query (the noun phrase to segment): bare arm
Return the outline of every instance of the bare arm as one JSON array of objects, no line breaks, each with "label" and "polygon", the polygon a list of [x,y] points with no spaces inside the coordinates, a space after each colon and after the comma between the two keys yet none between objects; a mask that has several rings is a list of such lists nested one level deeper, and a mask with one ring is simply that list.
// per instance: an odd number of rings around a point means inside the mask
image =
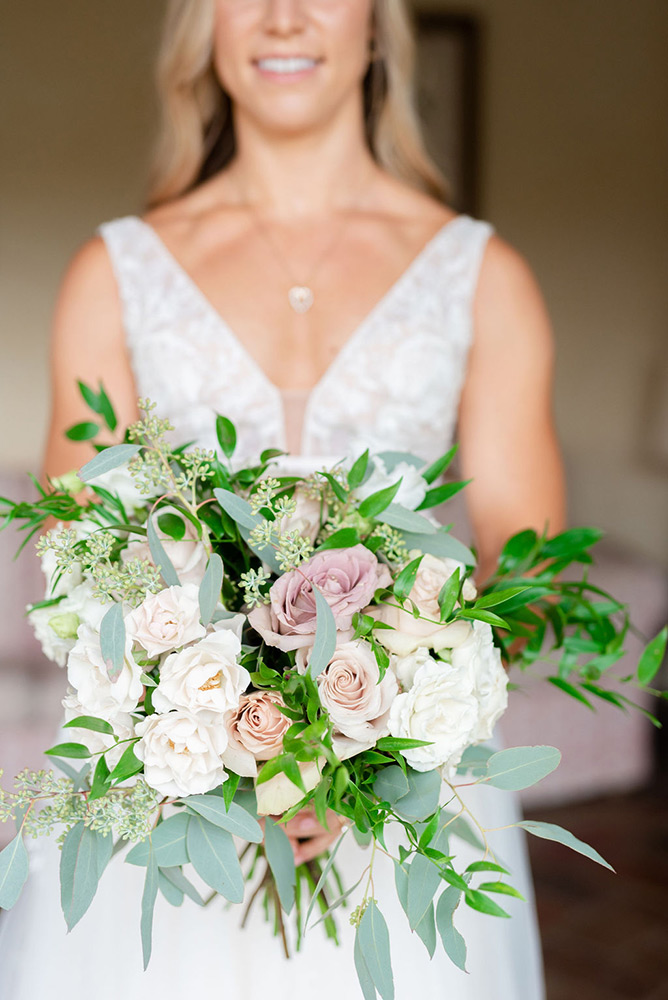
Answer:
[{"label": "bare arm", "polygon": [[137,417],[135,386],[125,346],[120,303],[115,279],[106,249],[100,236],[85,243],[71,260],[61,286],[54,314],[50,359],[51,381],[51,418],[43,469],[44,475],[58,476],[81,465],[93,455],[88,442],[71,442],[64,437],[64,431],[72,424],[91,419],[92,415],[81,398],[76,383],[78,379],[96,388],[101,379],[118,416],[119,432]]},{"label": "bare arm", "polygon": [[475,334],[460,409],[459,433],[463,477],[474,479],[467,488],[469,512],[479,555],[478,579],[482,581],[491,574],[502,545],[509,536],[527,527],[553,534],[563,529],[565,518],[565,491],[562,463],[552,413],[553,344],[550,324],[540,291],[526,262],[497,236],[492,238],[484,256],[474,310]]}]

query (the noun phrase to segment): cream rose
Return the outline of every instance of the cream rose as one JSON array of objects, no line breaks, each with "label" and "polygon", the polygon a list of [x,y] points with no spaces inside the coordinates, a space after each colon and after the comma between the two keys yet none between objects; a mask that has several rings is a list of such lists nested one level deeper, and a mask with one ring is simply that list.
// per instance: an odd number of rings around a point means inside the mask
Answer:
[{"label": "cream rose", "polygon": [[144,762],[144,776],[147,783],[162,795],[171,796],[184,796],[206,793],[219,785],[227,778],[221,758],[228,744],[226,731],[221,719],[214,724],[207,724],[199,717],[187,711],[179,710],[163,715],[152,715],[136,725],[135,733],[142,738],[134,746],[135,755]]},{"label": "cream rose", "polygon": [[282,750],[283,736],[291,724],[291,720],[281,711],[282,699],[277,691],[254,691],[241,697],[238,707],[233,711],[227,714],[225,719],[229,740],[229,745],[225,755],[225,764],[232,770],[244,776],[257,776],[257,760],[264,761],[277,756]]},{"label": "cream rose", "polygon": [[153,704],[157,712],[169,712],[172,708],[185,709],[193,713],[204,712],[218,714],[237,708],[242,693],[250,684],[250,676],[247,670],[238,664],[237,659],[241,651],[241,643],[236,633],[227,627],[215,630],[196,643],[168,656],[161,667],[159,684],[153,692]]},{"label": "cream rose", "polygon": [[332,659],[324,671],[317,678],[320,700],[327,712],[336,730],[333,736],[333,747],[340,759],[345,759],[375,745],[380,737],[388,733],[388,718],[392,703],[398,692],[398,686],[394,674],[388,670],[381,681],[378,666],[372,647],[362,639],[341,644],[336,650]]},{"label": "cream rose", "polygon": [[[305,793],[300,789],[283,773],[279,773],[267,781],[256,785],[257,815],[281,815],[301,800]],[[319,762],[303,762],[298,764],[307,793],[316,787],[320,780],[321,770],[325,763],[324,759]]]},{"label": "cream rose", "polygon": [[143,693],[141,671],[132,654],[132,639],[128,636],[126,640],[124,662],[119,676],[113,683],[109,678],[106,664],[101,651],[99,634],[88,626],[82,625],[79,630],[79,637],[67,659],[67,674],[69,682],[74,689],[85,713],[111,721],[121,712],[134,712]]},{"label": "cream rose", "polygon": [[[458,568],[463,569],[462,565],[455,560],[436,557],[430,554],[424,554],[408,598],[406,610],[393,606],[373,606],[366,609],[366,613],[393,627],[392,629],[379,629],[376,634],[378,640],[391,652],[401,656],[406,656],[421,647],[437,650],[456,647],[471,634],[470,622],[459,620],[445,625],[439,624],[440,612],[438,596],[444,584]],[[412,601],[422,617],[415,619],[410,610]],[[472,584],[464,588],[464,596],[476,592]],[[409,557],[419,554],[412,551]]]},{"label": "cream rose", "polygon": [[[197,530],[191,522],[184,518],[185,532],[183,539],[179,540],[173,539],[160,530],[159,517],[163,514],[169,513],[181,516],[175,508],[166,506],[160,508],[154,516],[155,527],[164,549],[173,566],[181,585],[192,583],[199,586],[206,571],[209,555],[206,547],[197,535]],[[122,560],[142,559],[154,564],[148,542],[132,541],[121,554]]]},{"label": "cream rose", "polygon": [[206,631],[200,621],[199,594],[197,586],[191,583],[180,586],[172,586],[149,596],[125,618],[126,633],[139,643],[151,658],[158,656],[165,652],[179,648],[204,636]]},{"label": "cream rose", "polygon": [[[111,735],[74,727],[69,727],[63,731],[64,739],[82,744],[87,747],[92,754],[97,754],[102,751],[106,751],[105,756],[107,764],[110,770],[117,764],[128,745],[126,742],[118,743]],[[124,741],[134,737],[134,722],[132,716],[127,713],[120,713],[111,719],[106,720],[112,725],[115,737]],[[90,714],[84,708],[73,689],[69,689],[62,701],[65,712],[65,721],[69,722],[83,715]]]},{"label": "cream rose", "polygon": [[473,692],[469,668],[457,669],[449,664],[432,660],[417,671],[412,688],[395,699],[390,712],[389,729],[392,736],[427,741],[430,745],[402,751],[404,757],[414,770],[423,771],[443,767],[445,776],[451,779],[465,748],[475,741],[479,715],[478,702]]},{"label": "cream rose", "polygon": [[492,628],[488,623],[474,621],[472,633],[465,642],[452,651],[452,664],[455,669],[470,669],[473,676],[474,693],[479,705],[479,717],[474,739],[478,741],[488,739],[492,736],[495,725],[506,709],[508,701],[507,685],[508,677],[503,665],[499,649],[494,646]]},{"label": "cream rose", "polygon": [[404,656],[399,656],[395,654],[390,654],[390,667],[397,679],[403,691],[408,691],[412,687],[415,676],[420,667],[434,659],[426,647],[420,647]]}]

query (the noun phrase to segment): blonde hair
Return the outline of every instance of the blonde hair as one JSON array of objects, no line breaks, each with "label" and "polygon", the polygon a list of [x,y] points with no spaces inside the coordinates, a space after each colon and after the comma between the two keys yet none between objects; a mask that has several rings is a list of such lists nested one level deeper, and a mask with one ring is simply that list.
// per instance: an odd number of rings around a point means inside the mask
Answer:
[{"label": "blonde hair", "polygon": [[[215,0],[169,0],[157,70],[157,84],[161,107],[161,123],[150,173],[147,200],[149,208],[167,202],[191,190],[226,166],[234,156],[235,144],[230,99],[220,84],[213,62]],[[373,0],[373,54],[363,81],[365,128],[368,145],[377,163],[398,179],[445,202],[449,192],[447,182],[426,151],[413,97],[414,38],[404,0]]]}]

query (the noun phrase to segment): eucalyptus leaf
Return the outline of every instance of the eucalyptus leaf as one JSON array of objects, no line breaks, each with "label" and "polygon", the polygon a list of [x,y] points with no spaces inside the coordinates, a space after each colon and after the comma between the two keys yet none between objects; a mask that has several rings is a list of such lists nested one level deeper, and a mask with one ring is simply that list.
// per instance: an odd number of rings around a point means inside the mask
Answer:
[{"label": "eucalyptus leaf", "polygon": [[83,465],[78,473],[80,479],[84,482],[88,482],[129,462],[131,458],[140,451],[141,446],[132,444],[118,444],[105,449],[88,462]]},{"label": "eucalyptus leaf", "polygon": [[438,806],[438,801],[441,789],[442,781],[440,774],[437,770],[421,772],[408,768],[407,775],[409,786],[409,792],[400,798],[394,806],[395,811],[406,819],[413,820],[421,820],[432,814]]},{"label": "eucalyptus leaf", "polygon": [[14,906],[20,895],[29,873],[29,861],[27,851],[20,831],[0,853],[0,909],[9,910]]},{"label": "eucalyptus leaf", "polygon": [[119,603],[114,603],[105,614],[100,625],[100,648],[107,670],[108,676],[112,683],[117,681],[122,671],[125,657],[126,633],[123,614],[123,605]]},{"label": "eucalyptus leaf", "polygon": [[443,558],[452,558],[463,563],[467,566],[472,566],[476,565],[476,559],[472,551],[448,532],[441,530],[437,530],[432,534],[418,534],[414,532],[402,532],[403,541],[409,550],[415,548],[427,553]]},{"label": "eucalyptus leaf", "polygon": [[147,537],[152,560],[159,569],[162,577],[167,586],[178,586],[180,582],[177,574],[165,550],[161,540],[156,530],[152,517],[149,517],[147,523]]},{"label": "eucalyptus leaf", "polygon": [[199,589],[199,604],[202,624],[206,626],[210,623],[220,598],[224,572],[223,561],[217,553],[212,553],[209,559],[207,567]]},{"label": "eucalyptus leaf", "polygon": [[312,651],[309,657],[308,670],[310,675],[315,678],[328,666],[334,654],[336,648],[337,632],[335,619],[330,607],[318,586],[312,585],[316,608],[316,629]]},{"label": "eucalyptus leaf", "polygon": [[112,834],[108,833],[104,834],[100,832],[97,839],[97,866],[98,878],[101,878],[112,857],[114,844]]},{"label": "eucalyptus leaf", "polygon": [[417,853],[411,863],[408,874],[407,911],[410,926],[412,930],[416,929],[431,903],[435,894],[441,883],[439,871],[435,863],[423,854]]},{"label": "eucalyptus leaf", "polygon": [[197,815],[191,815],[187,837],[187,848],[189,857],[196,871],[207,884],[231,902],[236,903],[242,902],[244,893],[244,879],[232,836],[226,831]]},{"label": "eucalyptus leaf", "polygon": [[393,805],[400,799],[409,792],[410,788],[407,778],[402,769],[399,765],[391,765],[384,768],[378,772],[373,786],[374,794],[382,801],[386,801]]},{"label": "eucalyptus leaf", "polygon": [[389,934],[385,921],[377,905],[374,900],[370,900],[359,924],[358,937],[361,953],[375,988],[384,1000],[394,1000],[394,984],[391,966]]},{"label": "eucalyptus leaf", "polygon": [[487,782],[499,788],[509,790],[521,790],[535,784],[556,768],[561,760],[560,750],[550,746],[528,746],[506,749],[493,754],[488,761],[486,777]]},{"label": "eucalyptus leaf", "polygon": [[223,510],[240,526],[242,526],[252,531],[263,519],[258,515],[253,513],[251,506],[244,498],[240,497],[232,491],[219,488],[215,488],[214,494]]},{"label": "eucalyptus leaf", "polygon": [[377,515],[375,519],[396,529],[421,535],[425,534],[429,535],[436,534],[437,526],[416,511],[397,503],[391,503],[387,508]]},{"label": "eucalyptus leaf", "polygon": [[145,971],[150,961],[152,946],[153,918],[158,889],[159,873],[154,853],[151,849],[147,867],[142,898],[140,927],[141,931],[143,962],[143,967]]},{"label": "eucalyptus leaf", "polygon": [[165,898],[172,906],[180,907],[184,900],[184,891],[176,887],[165,875],[163,871],[159,869],[158,878],[158,887]]},{"label": "eucalyptus leaf", "polygon": [[463,937],[454,926],[453,921],[454,913],[462,897],[462,891],[452,886],[445,889],[439,898],[436,908],[436,924],[445,952],[454,964],[462,971],[466,971],[466,944]]},{"label": "eucalyptus leaf", "polygon": [[377,993],[364,958],[360,941],[359,928],[355,934],[354,949],[354,962],[360,986],[364,1000],[377,1000]]},{"label": "eucalyptus leaf", "polygon": [[377,453],[376,457],[382,461],[387,473],[391,474],[399,464],[405,463],[422,470],[425,466],[425,460],[411,452],[386,450],[382,452]]},{"label": "eucalyptus leaf", "polygon": [[142,866],[148,865],[152,855],[155,859],[157,865],[162,868],[175,867],[185,864],[190,860],[187,850],[187,834],[190,817],[186,812],[179,812],[163,821],[155,827],[150,836],[138,843],[131,849],[126,857],[126,862],[133,865]]},{"label": "eucalyptus leaf", "polygon": [[516,824],[535,836],[560,843],[614,872],[614,868],[593,848],[577,838],[571,833],[558,825],[530,820],[524,820]]},{"label": "eucalyptus leaf", "polygon": [[168,867],[160,869],[160,874],[172,884],[175,888],[183,893],[193,900],[197,905],[204,906],[204,901],[200,895],[184,874],[180,867]]},{"label": "eucalyptus leaf", "polygon": [[67,832],[62,848],[60,862],[61,896],[61,905],[69,931],[73,928],[89,908],[97,890],[99,879],[99,850],[98,843],[99,833],[84,825],[83,821],[80,821]]},{"label": "eucalyptus leaf", "polygon": [[415,929],[416,934],[419,936],[426,948],[432,959],[436,949],[436,930],[434,908],[433,903],[430,903],[422,919]]},{"label": "eucalyptus leaf", "polygon": [[303,923],[304,928],[306,929],[309,919],[320,893],[324,888],[330,872],[333,866],[336,855],[347,833],[345,832],[339,836],[331,852],[327,861],[323,868],[309,903]]},{"label": "eucalyptus leaf", "polygon": [[265,852],[269,866],[273,874],[282,908],[289,914],[294,906],[295,898],[296,872],[292,847],[285,831],[268,816],[265,821]]},{"label": "eucalyptus leaf", "polygon": [[189,811],[199,814],[210,822],[247,841],[254,843],[261,843],[263,838],[262,829],[258,821],[239,805],[232,802],[228,809],[222,797],[202,794],[188,796],[184,801]]}]

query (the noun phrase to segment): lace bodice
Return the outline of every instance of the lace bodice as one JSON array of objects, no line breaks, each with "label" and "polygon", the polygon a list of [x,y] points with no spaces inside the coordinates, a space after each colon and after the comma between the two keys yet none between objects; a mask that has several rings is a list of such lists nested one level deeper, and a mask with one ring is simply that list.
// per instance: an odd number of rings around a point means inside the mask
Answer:
[{"label": "lace bodice", "polygon": [[253,461],[268,446],[294,452],[288,464],[295,472],[361,453],[364,449],[410,451],[432,461],[451,444],[472,335],[472,305],[482,254],[493,227],[463,214],[444,225],[428,242],[352,334],[312,390],[298,394],[282,392],[261,369],[239,339],[151,227],[136,215],[119,218],[100,225],[118,284],[129,353],[138,395],[155,400],[158,413],[172,419],[178,442],[194,441],[202,447],[216,448],[214,413],[222,413],[236,423],[238,439],[237,461]]}]

